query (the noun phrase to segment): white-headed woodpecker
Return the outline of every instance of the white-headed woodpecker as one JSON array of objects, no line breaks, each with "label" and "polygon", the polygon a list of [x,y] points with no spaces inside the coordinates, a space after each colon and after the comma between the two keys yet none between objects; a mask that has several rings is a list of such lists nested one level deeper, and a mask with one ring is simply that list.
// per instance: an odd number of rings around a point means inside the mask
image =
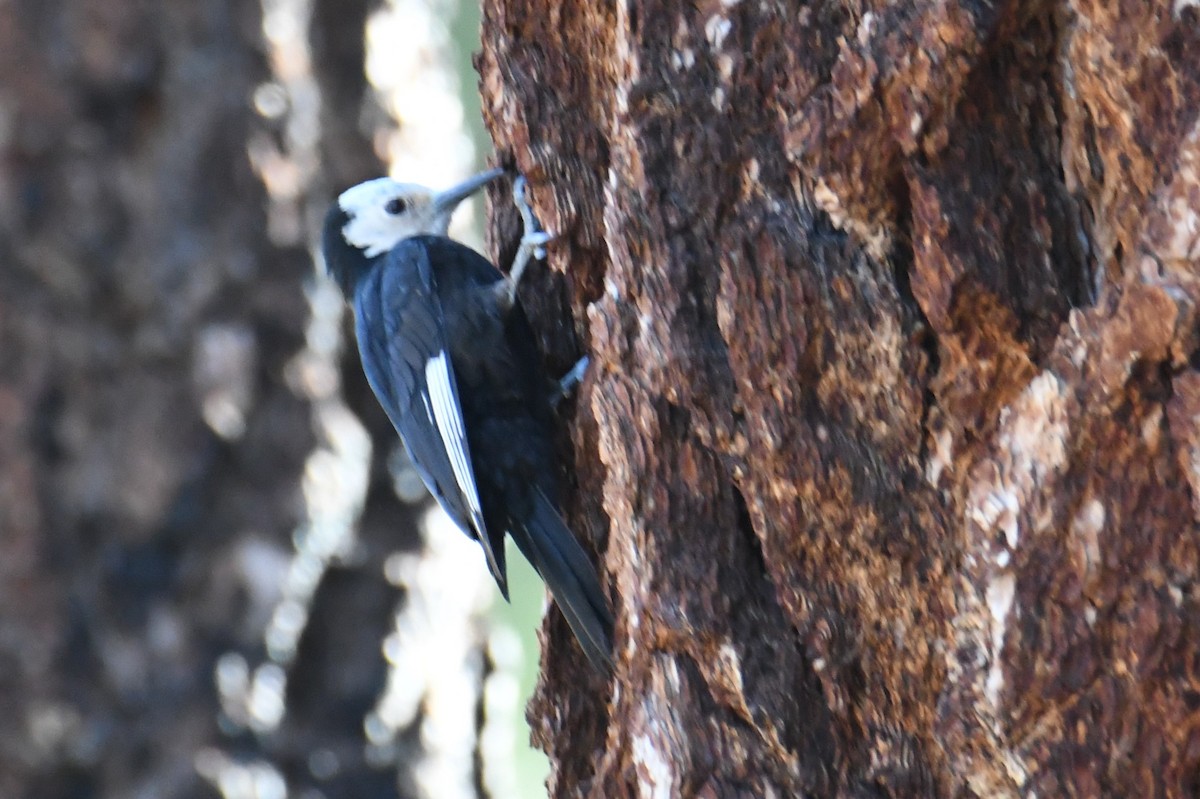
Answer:
[{"label": "white-headed woodpecker", "polygon": [[592,563],[559,514],[550,386],[525,315],[515,299],[516,282],[528,259],[549,237],[531,229],[532,215],[524,204],[522,179],[514,188],[527,228],[514,267],[506,277],[483,256],[446,236],[450,217],[460,202],[504,173],[493,169],[442,193],[382,177],[344,191],[328,213],[322,235],[326,267],[354,308],[359,352],[367,380],[401,438],[424,483],[453,521],[482,547],[490,571],[507,599],[504,536],[507,531],[546,583],[589,660],[602,670],[611,666],[611,616]]}]

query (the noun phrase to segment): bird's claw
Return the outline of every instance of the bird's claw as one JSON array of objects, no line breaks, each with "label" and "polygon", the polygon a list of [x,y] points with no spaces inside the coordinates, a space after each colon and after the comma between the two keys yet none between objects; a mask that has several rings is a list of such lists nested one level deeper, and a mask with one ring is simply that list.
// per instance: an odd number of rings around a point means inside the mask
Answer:
[{"label": "bird's claw", "polygon": [[522,175],[518,175],[513,182],[513,200],[522,218],[523,226],[523,234],[520,245],[527,248],[534,257],[541,259],[545,257],[544,245],[553,240],[554,236],[542,229],[534,213],[529,199],[527,179]]},{"label": "bird's claw", "polygon": [[576,363],[558,382],[557,389],[551,399],[551,404],[555,408],[570,395],[581,382],[590,362],[590,357],[585,355],[579,359]]},{"label": "bird's claw", "polygon": [[519,175],[514,179],[512,192],[513,200],[522,218],[523,232],[519,247],[508,275],[507,304],[511,305],[514,300],[517,287],[530,258],[544,259],[546,255],[545,245],[554,239],[554,235],[541,229],[529,201],[527,180],[523,175]]},{"label": "bird's claw", "polygon": [[545,245],[553,240],[554,236],[544,231],[533,231],[524,233],[520,243],[522,247],[528,248],[531,253],[532,257],[540,260],[546,257]]}]

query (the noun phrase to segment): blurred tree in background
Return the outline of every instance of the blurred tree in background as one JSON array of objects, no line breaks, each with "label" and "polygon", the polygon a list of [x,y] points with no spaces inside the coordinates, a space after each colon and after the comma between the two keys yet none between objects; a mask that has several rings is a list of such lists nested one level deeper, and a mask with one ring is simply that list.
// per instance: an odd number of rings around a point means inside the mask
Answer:
[{"label": "blurred tree in background", "polygon": [[[381,173],[414,131],[368,83],[366,68],[411,87],[413,62],[432,62],[458,6],[330,0],[170,2],[15,0],[0,9],[0,615],[0,797],[272,797],[286,787],[294,796],[472,796],[512,775],[489,776],[479,732],[490,666],[483,623],[488,584],[419,532],[419,498],[423,495],[395,454],[395,435],[366,389],[355,355],[341,358],[341,299],[314,277],[312,253],[321,216],[336,191]],[[451,157],[415,178],[446,183],[470,171],[473,152],[460,133],[446,140]],[[409,61],[367,65],[364,33],[373,25],[377,36],[418,36],[403,45]],[[464,123],[453,98],[428,111],[456,130]],[[434,87],[443,94],[462,88],[452,73]],[[475,47],[478,11],[463,18]]]}]

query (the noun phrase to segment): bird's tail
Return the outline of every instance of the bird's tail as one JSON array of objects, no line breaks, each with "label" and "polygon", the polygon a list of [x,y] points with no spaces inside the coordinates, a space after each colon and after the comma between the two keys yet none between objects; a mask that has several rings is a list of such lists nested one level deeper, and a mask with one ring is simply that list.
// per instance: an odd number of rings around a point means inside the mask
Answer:
[{"label": "bird's tail", "polygon": [[553,505],[536,486],[533,511],[523,528],[518,524],[511,533],[520,550],[542,577],[589,660],[598,669],[605,672],[611,668],[612,634],[613,620],[592,563]]}]

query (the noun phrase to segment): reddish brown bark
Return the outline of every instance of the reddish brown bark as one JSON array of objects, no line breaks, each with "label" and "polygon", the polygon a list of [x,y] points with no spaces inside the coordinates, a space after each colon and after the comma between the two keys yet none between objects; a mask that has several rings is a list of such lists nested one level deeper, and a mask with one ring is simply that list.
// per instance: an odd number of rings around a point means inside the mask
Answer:
[{"label": "reddish brown bark", "polygon": [[779,6],[743,2],[574,4],[541,1],[489,4],[479,65],[486,118],[501,157],[531,177],[537,214],[560,237],[523,293],[556,360],[568,363],[574,332],[594,363],[574,411],[575,528],[597,545],[618,614],[617,669],[611,686],[586,678],[559,622],[551,624],[547,674],[530,712],[555,766],[554,796],[849,796],[1189,796],[1200,784],[1200,606],[1196,595],[1200,402],[1196,366],[1200,244],[1200,19],[1187,4],[1036,3]]}]

